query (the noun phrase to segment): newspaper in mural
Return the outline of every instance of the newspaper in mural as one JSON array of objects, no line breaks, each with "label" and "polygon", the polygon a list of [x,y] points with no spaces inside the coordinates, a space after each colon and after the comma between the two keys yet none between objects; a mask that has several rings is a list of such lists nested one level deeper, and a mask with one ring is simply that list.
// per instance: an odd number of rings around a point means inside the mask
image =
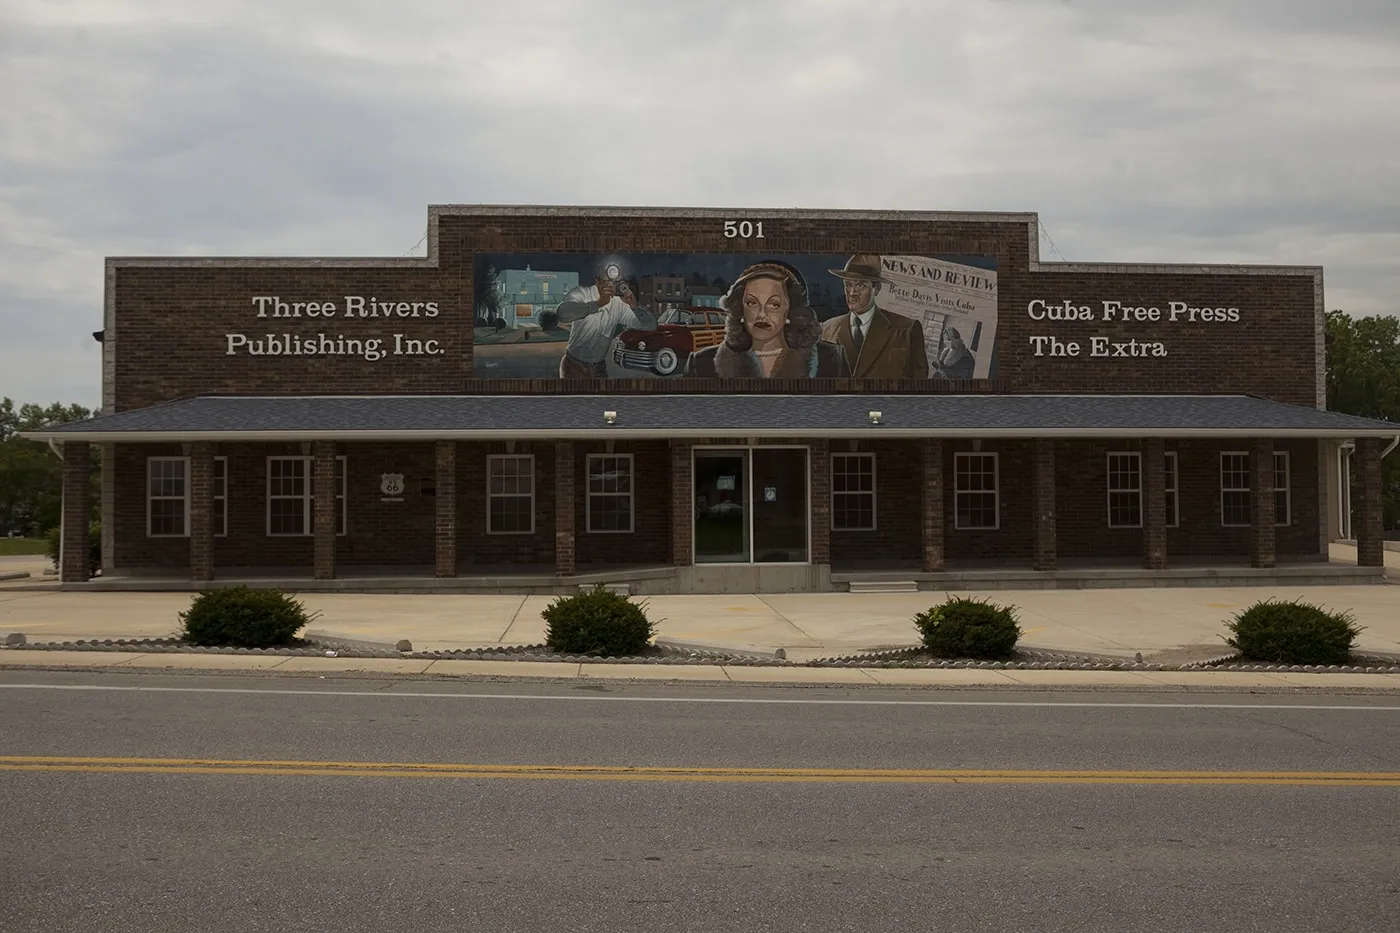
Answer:
[{"label": "newspaper in mural", "polygon": [[474,374],[479,378],[783,378],[982,379],[996,372],[996,259],[987,256],[670,254],[593,255],[573,253],[477,254],[475,268]]},{"label": "newspaper in mural", "polygon": [[997,325],[997,280],[995,271],[940,259],[915,256],[880,256],[880,264],[883,284],[881,305],[891,312],[920,321],[933,375],[959,379],[985,379],[990,375]]}]

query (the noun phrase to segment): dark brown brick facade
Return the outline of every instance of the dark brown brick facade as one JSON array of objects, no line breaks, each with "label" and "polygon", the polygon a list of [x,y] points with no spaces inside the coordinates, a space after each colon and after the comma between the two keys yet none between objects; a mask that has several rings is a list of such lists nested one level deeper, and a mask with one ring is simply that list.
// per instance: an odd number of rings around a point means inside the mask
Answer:
[{"label": "dark brown brick facade", "polygon": [[[481,217],[445,214],[438,219],[436,267],[426,260],[215,265],[120,263],[112,271],[114,390],[111,408],[119,411],[197,394],[544,393],[606,391],[946,392],[951,391],[1078,392],[1160,392],[1245,393],[1310,406],[1316,404],[1315,282],[1310,274],[1132,273],[1097,271],[1030,271],[1029,224],[1019,222],[769,219],[763,244],[725,239],[720,222],[708,217],[624,218],[564,216]],[[758,248],[772,254],[864,252],[991,255],[997,258],[999,370],[992,381],[954,383],[944,380],[611,380],[606,382],[477,378],[472,369],[472,257],[476,251],[754,252]],[[254,356],[226,354],[228,334],[312,337],[322,334],[383,341],[386,356],[374,362],[359,356]],[[1098,308],[1101,301],[1159,309],[1159,321],[1034,321],[1027,308],[1035,299]],[[337,302],[331,317],[259,318],[253,298],[277,296],[286,302]],[[405,317],[344,317],[345,296],[438,307],[432,318],[421,308]],[[1169,349],[1166,358],[1087,357],[1094,335],[1113,342],[1160,341]],[[1171,300],[1197,308],[1238,308],[1240,321],[1167,320]],[[1036,357],[1030,341],[1036,334],[1080,343],[1084,355],[1077,359]],[[395,336],[439,342],[436,355],[395,354]]]},{"label": "dark brown brick facade", "polygon": [[[1032,266],[1033,224],[1015,216],[913,223],[896,219],[768,218],[763,242],[726,239],[715,217],[472,216],[444,211],[437,215],[431,260],[115,262],[109,270],[110,410],[121,411],[199,394],[516,394],[548,398],[566,392],[1243,393],[1311,407],[1317,400],[1317,284],[1311,271],[1117,270],[1094,266]],[[409,443],[118,445],[111,459],[112,568],[186,568],[198,580],[234,568],[307,568],[326,578],[349,568],[431,568],[438,577],[504,569],[566,574],[611,566],[692,564],[692,447],[747,439],[680,440],[426,441]],[[478,378],[472,367],[473,255],[490,251],[980,254],[996,256],[999,295],[998,370],[991,380],[643,380],[575,381]],[[854,442],[808,438],[811,449],[811,562],[842,567],[897,565],[930,572],[958,565],[1055,567],[1079,560],[1133,560],[1150,569],[1227,557],[1264,566],[1275,559],[1322,557],[1321,504],[1325,481],[1316,440],[1133,440],[939,439]],[[1258,482],[1273,471],[1264,454],[1272,448],[1290,453],[1289,523],[1221,525],[1220,453],[1230,449],[1254,454],[1252,511],[1263,516],[1275,500]],[[146,534],[145,464],[147,456],[191,456],[190,537],[157,538]],[[488,534],[487,461],[493,453],[533,457],[534,523],[529,533]],[[625,533],[591,531],[588,520],[588,456],[607,452],[634,457],[633,530]],[[878,476],[875,531],[832,528],[830,453],[872,451]],[[308,456],[316,503],[307,535],[268,536],[267,458]],[[996,453],[999,478],[995,529],[961,529],[956,491],[958,454]],[[224,352],[231,334],[382,340],[385,356],[251,356]],[[1143,453],[1141,527],[1109,528],[1107,499],[1110,452]],[[338,303],[331,317],[258,318],[254,296]],[[1095,336],[1113,343],[1161,341],[1166,357],[1089,356]],[[1033,320],[1027,308],[1035,300],[1094,308],[1094,322]],[[228,532],[212,535],[215,458],[226,458]],[[345,317],[345,295],[396,303],[391,317]],[[1103,321],[1103,301],[1158,309],[1157,320]],[[1036,335],[1082,345],[1079,357],[1035,356]],[[1215,320],[1216,312],[1163,321],[1173,300],[1189,308],[1238,309],[1239,321]],[[339,535],[335,457],[346,457],[345,528]],[[395,354],[400,338],[438,341],[432,355]],[[379,488],[382,474],[404,474],[404,491],[390,496]],[[1162,461],[1175,454],[1176,486],[1168,490]],[[87,574],[69,553],[64,579]],[[85,504],[75,495],[64,516]]]},{"label": "dark brown brick facade", "polygon": [[[859,447],[875,455],[877,527],[873,532],[829,529],[830,455],[850,450],[850,444],[807,439],[812,449],[813,513],[829,516],[825,523],[813,518],[813,560],[822,564],[823,537],[834,567],[973,565],[1055,565],[1063,560],[1144,558],[1151,539],[1151,478],[1142,469],[1142,527],[1109,528],[1107,507],[1108,453],[1176,453],[1180,523],[1169,528],[1163,489],[1163,544],[1166,564],[1262,554],[1294,559],[1320,558],[1316,499],[1317,443],[1309,441],[1282,442],[1267,449],[1287,451],[1290,462],[1290,521],[1266,532],[1277,544],[1255,552],[1256,528],[1221,526],[1220,454],[1228,449],[1258,453],[1259,445],[1182,442],[1008,441],[980,443],[945,441],[889,441]],[[609,453],[604,442],[507,444],[337,444],[333,455],[347,457],[347,533],[335,537],[332,567],[435,567],[438,575],[527,566],[566,573],[610,566],[662,565],[690,560],[690,445],[683,443],[618,441],[610,453],[632,455],[634,474],[633,532],[589,532],[586,495],[588,454]],[[267,456],[301,454],[297,445],[213,445],[211,456],[228,458],[228,535],[212,538],[215,569],[316,567],[314,537],[267,536]],[[146,536],[145,457],[182,455],[182,446],[120,445],[118,449],[117,565],[122,568],[190,567],[196,540]],[[531,534],[486,534],[486,457],[510,452],[535,458],[535,525]],[[998,525],[996,531],[957,528],[955,456],[960,452],[998,454]],[[403,472],[406,487],[401,497],[381,495],[380,475]],[[437,543],[446,537],[457,554],[455,566],[439,563]],[[553,505],[561,492],[575,503],[559,523]],[[1054,497],[1049,519],[1036,501],[1038,488]],[[1272,513],[1273,489],[1252,501]],[[570,481],[557,482],[560,464],[573,461]],[[925,503],[925,490],[940,489],[937,505]],[[454,522],[439,521],[440,509],[448,509]],[[682,495],[673,499],[672,484],[678,477]],[[924,449],[939,459],[926,466]]]}]

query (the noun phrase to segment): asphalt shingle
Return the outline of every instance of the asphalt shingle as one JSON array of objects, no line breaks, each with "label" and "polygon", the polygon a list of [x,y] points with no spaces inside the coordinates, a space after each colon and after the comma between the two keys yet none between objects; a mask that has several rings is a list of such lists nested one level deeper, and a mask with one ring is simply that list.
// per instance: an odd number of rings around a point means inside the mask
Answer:
[{"label": "asphalt shingle", "polygon": [[[1049,434],[1124,432],[1137,434],[1235,431],[1244,434],[1321,432],[1379,436],[1400,434],[1400,425],[1242,396],[982,395],[653,395],[470,396],[198,397],[105,416],[29,434],[39,439],[164,434],[181,436],[286,433],[405,435],[435,433],[453,436],[559,433],[680,434],[902,433],[912,432],[997,435],[1043,431]],[[617,413],[613,426],[605,422],[606,411]],[[871,411],[881,412],[880,424],[871,424]]]}]

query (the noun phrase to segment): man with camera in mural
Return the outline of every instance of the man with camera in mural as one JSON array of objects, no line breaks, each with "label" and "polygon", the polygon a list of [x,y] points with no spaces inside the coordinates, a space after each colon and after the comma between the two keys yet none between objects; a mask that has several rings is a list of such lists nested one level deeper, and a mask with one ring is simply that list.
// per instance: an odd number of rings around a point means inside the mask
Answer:
[{"label": "man with camera in mural", "polygon": [[604,379],[608,376],[606,362],[613,341],[622,331],[630,329],[653,330],[656,326],[655,316],[648,310],[638,306],[637,289],[618,259],[601,260],[595,269],[593,285],[576,287],[567,294],[557,309],[559,323],[569,327],[569,335],[565,352],[560,361],[559,374],[561,379]]}]

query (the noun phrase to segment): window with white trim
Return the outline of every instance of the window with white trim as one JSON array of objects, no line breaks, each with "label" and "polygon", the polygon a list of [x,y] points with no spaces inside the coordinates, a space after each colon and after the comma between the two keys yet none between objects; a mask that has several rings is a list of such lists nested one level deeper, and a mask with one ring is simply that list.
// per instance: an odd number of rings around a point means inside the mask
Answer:
[{"label": "window with white trim", "polygon": [[1291,525],[1291,483],[1290,454],[1285,451],[1273,451],[1273,476],[1274,514],[1275,524],[1279,526]]},{"label": "window with white trim", "polygon": [[[306,536],[314,534],[314,458],[307,456],[276,456],[268,458],[267,507],[267,536]],[[342,455],[335,459],[335,498],[336,535],[346,535],[346,458]]]},{"label": "window with white trim", "polygon": [[1224,452],[1220,455],[1221,521],[1222,526],[1247,526],[1251,524],[1250,468],[1249,454],[1244,452]]},{"label": "window with white trim", "polygon": [[954,508],[955,528],[959,530],[995,530],[999,528],[998,453],[956,452],[954,459]]},{"label": "window with white trim", "polygon": [[1164,476],[1164,483],[1166,523],[1167,527],[1180,527],[1178,456],[1176,452],[1170,451],[1165,453]]},{"label": "window with white trim", "polygon": [[213,459],[212,488],[212,510],[211,519],[214,536],[227,536],[227,457],[220,456]]},{"label": "window with white trim", "polygon": [[488,455],[488,503],[487,530],[489,534],[531,534],[534,530],[534,455]]},{"label": "window with white trim", "polygon": [[187,457],[149,457],[147,461],[147,499],[148,537],[183,537],[189,535],[189,461]]},{"label": "window with white trim", "polygon": [[876,531],[875,454],[870,452],[844,452],[831,454],[831,527],[833,531]]},{"label": "window with white trim", "polygon": [[1113,528],[1137,528],[1142,526],[1142,489],[1141,456],[1136,452],[1110,452],[1107,456],[1107,495],[1108,527]]},{"label": "window with white trim", "polygon": [[586,528],[589,533],[631,533],[634,529],[633,454],[589,454],[586,461],[587,488],[586,493]]}]

